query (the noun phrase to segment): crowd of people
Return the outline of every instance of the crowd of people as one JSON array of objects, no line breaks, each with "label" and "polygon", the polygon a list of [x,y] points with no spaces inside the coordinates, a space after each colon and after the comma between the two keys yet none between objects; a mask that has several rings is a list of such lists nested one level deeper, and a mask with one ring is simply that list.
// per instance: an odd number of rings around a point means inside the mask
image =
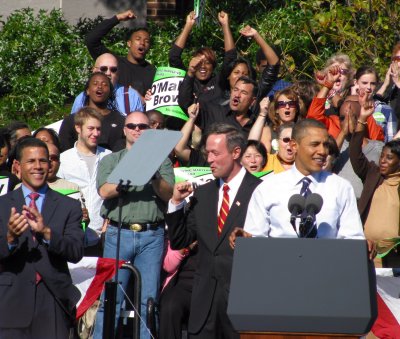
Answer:
[{"label": "crowd of people", "polygon": [[[0,136],[0,290],[0,338],[71,338],[75,336],[74,308],[79,296],[68,273],[67,262],[77,262],[84,256],[115,258],[118,226],[121,217],[120,259],[130,261],[141,275],[140,339],[148,338],[152,335],[146,326],[147,302],[150,298],[156,301],[158,318],[156,335],[160,338],[181,338],[184,327],[191,338],[240,338],[226,315],[235,239],[240,236],[346,238],[367,240],[370,258],[378,268],[399,266],[399,254],[392,240],[399,237],[400,203],[400,135],[398,131],[400,74],[400,43],[395,44],[384,82],[380,83],[377,71],[370,65],[354,65],[345,53],[334,54],[321,70],[315,70],[315,80],[279,80],[280,58],[276,51],[255,28],[248,25],[238,32],[231,32],[228,13],[220,12],[217,17],[224,39],[224,59],[220,67],[214,50],[204,46],[195,50],[187,66],[182,60],[182,53],[196,23],[194,11],[188,14],[184,27],[169,51],[169,66],[185,70],[186,74],[179,86],[178,103],[188,117],[187,122],[146,108],[156,68],[145,59],[151,45],[151,32],[142,27],[134,29],[127,39],[127,56],[116,55],[105,46],[102,39],[120,22],[136,19],[135,12],[128,10],[103,21],[86,35],[86,45],[94,61],[91,75],[75,100],[70,115],[64,118],[58,133],[50,128],[42,127],[33,132],[25,122],[14,122],[2,130]],[[129,186],[122,197],[122,209],[118,209],[120,193],[118,185],[109,181],[108,177],[147,129],[166,129],[181,130],[183,136],[147,184]],[[325,201],[320,212],[306,230],[300,214],[293,221],[287,207],[290,196],[296,193],[306,197],[312,192],[320,194]],[[174,167],[209,167],[215,179],[194,189],[190,182],[175,183]],[[239,55],[234,42],[236,33],[254,42],[259,46],[255,64]],[[117,292],[116,329],[124,294],[129,285],[129,273],[122,270],[119,275],[122,289]],[[104,318],[104,297],[102,293],[94,327],[94,338],[102,338]],[[382,258],[375,258],[376,251],[389,253]]]}]

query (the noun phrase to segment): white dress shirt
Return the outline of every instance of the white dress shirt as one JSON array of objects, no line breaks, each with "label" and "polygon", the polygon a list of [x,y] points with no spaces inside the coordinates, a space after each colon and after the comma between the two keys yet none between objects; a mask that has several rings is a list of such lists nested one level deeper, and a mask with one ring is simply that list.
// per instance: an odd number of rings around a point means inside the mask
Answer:
[{"label": "white dress shirt", "polygon": [[97,147],[96,154],[96,162],[94,168],[94,172],[90,175],[89,170],[85,162],[82,158],[77,149],[76,142],[74,147],[60,154],[60,167],[57,176],[61,178],[65,179],[78,185],[85,199],[85,204],[88,210],[90,222],[88,227],[96,232],[97,235],[92,232],[87,232],[88,241],[88,245],[93,245],[98,241],[103,223],[103,219],[100,214],[100,209],[104,200],[98,194],[96,186],[96,180],[98,165],[101,159],[106,155],[111,153],[111,151],[101,147]]},{"label": "white dress shirt", "polygon": [[[288,209],[288,202],[291,196],[300,192],[304,175],[299,172],[294,165],[291,169],[273,176],[268,176],[254,191],[249,204],[244,229],[254,236],[277,237],[298,237],[290,222],[290,213]],[[309,187],[312,193],[317,193],[323,197],[323,204],[321,210],[316,217],[316,223],[318,231],[318,238],[341,238],[364,239],[363,228],[357,208],[355,195],[351,184],[347,181],[332,173],[322,171],[309,176],[311,182]]]}]

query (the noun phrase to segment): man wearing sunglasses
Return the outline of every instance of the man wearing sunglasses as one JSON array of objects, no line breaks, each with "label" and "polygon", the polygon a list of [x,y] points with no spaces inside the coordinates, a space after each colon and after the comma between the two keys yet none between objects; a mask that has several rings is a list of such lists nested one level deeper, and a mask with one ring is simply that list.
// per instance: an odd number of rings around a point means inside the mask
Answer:
[{"label": "man wearing sunglasses", "polygon": [[[140,272],[142,281],[141,298],[141,318],[146,319],[147,309],[146,304],[149,297],[157,302],[164,244],[164,217],[163,213],[167,202],[171,198],[174,184],[174,175],[171,161],[166,158],[153,178],[146,185],[130,187],[123,197],[120,259],[131,261]],[[149,118],[143,112],[133,112],[126,117],[124,131],[126,138],[126,148],[120,151],[106,156],[100,163],[97,178],[97,185],[100,196],[105,200],[101,209],[101,215],[109,221],[106,231],[103,257],[115,258],[116,250],[117,229],[119,217],[118,199],[119,195],[116,184],[108,183],[107,178],[146,129],[150,129]],[[97,314],[94,338],[102,338],[104,308],[102,304]],[[120,270],[119,275],[123,290],[127,289],[129,274],[126,270]],[[116,321],[118,320],[121,300],[123,300],[123,292],[118,288]],[[140,330],[140,339],[149,338],[149,333],[143,321]]]},{"label": "man wearing sunglasses", "polygon": [[[109,53],[104,53],[97,58],[94,66],[91,72],[101,72],[107,75],[111,81],[114,87],[115,97],[118,110],[122,115],[126,115],[134,111],[143,111],[143,108],[140,95],[136,90],[128,86],[124,86],[118,83],[118,74],[119,76],[118,62],[117,58],[113,55]],[[79,109],[83,107],[83,103],[85,98],[84,92],[81,92],[75,99],[74,103],[71,110],[71,114],[75,114]]]}]

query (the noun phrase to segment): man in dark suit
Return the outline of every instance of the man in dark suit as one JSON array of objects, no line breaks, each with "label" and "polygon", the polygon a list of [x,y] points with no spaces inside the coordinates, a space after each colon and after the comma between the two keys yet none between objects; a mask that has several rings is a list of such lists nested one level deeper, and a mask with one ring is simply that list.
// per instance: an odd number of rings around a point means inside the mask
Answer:
[{"label": "man in dark suit", "polygon": [[183,210],[184,200],[192,191],[192,186],[186,182],[175,185],[173,196],[169,203],[169,213],[165,215],[172,249],[181,249],[187,247],[197,239],[199,248],[197,269],[195,273],[188,328],[191,338],[239,338],[239,334],[234,330],[226,312],[229,291],[233,251],[229,246],[228,237],[235,226],[243,227],[248,203],[253,191],[261,181],[250,174],[240,164],[240,159],[245,146],[245,139],[238,129],[228,124],[219,123],[211,126],[207,132],[205,149],[207,160],[216,179],[196,189],[191,200],[190,206],[185,216]]},{"label": "man in dark suit", "polygon": [[82,214],[79,202],[61,195],[48,188],[46,181],[49,168],[49,153],[44,141],[29,137],[17,143],[15,167],[22,182],[22,187],[0,198],[0,339],[29,338],[72,338],[75,306],[81,295],[73,285],[66,262],[78,262],[83,256],[83,232],[80,225]]}]

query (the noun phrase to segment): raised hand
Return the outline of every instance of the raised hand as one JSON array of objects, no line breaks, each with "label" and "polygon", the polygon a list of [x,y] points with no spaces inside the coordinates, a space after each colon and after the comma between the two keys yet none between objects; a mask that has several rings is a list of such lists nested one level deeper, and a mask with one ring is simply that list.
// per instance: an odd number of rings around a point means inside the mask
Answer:
[{"label": "raised hand", "polygon": [[195,73],[199,68],[200,67],[202,62],[205,60],[205,56],[203,55],[199,55],[201,56],[196,56],[191,59],[189,63],[188,70],[188,75],[192,77],[193,77]]},{"label": "raised hand", "polygon": [[360,90],[359,93],[359,103],[361,107],[360,114],[360,119],[362,118],[363,122],[364,121],[370,116],[374,113],[375,107],[374,102],[372,99],[372,94],[368,93],[364,90]]},{"label": "raised hand", "polygon": [[243,36],[248,37],[248,38],[253,37],[258,33],[255,29],[248,25],[247,25],[239,31]]},{"label": "raised hand", "polygon": [[186,25],[191,26],[189,27],[193,27],[195,25],[196,21],[196,15],[194,11],[192,11],[187,15],[186,20]]},{"label": "raised hand", "polygon": [[323,86],[326,79],[326,73],[323,71],[318,70],[316,71],[315,71],[314,75],[316,82],[322,86]]},{"label": "raised hand", "polygon": [[174,205],[178,205],[187,197],[193,192],[193,187],[191,183],[189,182],[183,182],[175,184],[171,201]]},{"label": "raised hand", "polygon": [[190,106],[189,105],[188,112],[189,118],[194,119],[196,119],[198,115],[199,111],[199,103],[195,103]]},{"label": "raised hand", "polygon": [[221,26],[225,26],[229,25],[229,17],[227,13],[223,11],[222,11],[218,13],[218,21],[220,22]]},{"label": "raised hand", "polygon": [[259,115],[260,114],[266,116],[268,114],[268,110],[270,103],[269,97],[266,97],[261,100],[259,105],[260,107]]},{"label": "raised hand", "polygon": [[340,66],[338,65],[334,66],[330,66],[326,74],[327,77],[326,80],[333,83],[340,77]]},{"label": "raised hand", "polygon": [[148,89],[145,94],[144,100],[146,101],[150,101],[152,98],[152,93],[151,89]]},{"label": "raised hand", "polygon": [[118,20],[121,21],[133,20],[134,19],[137,17],[133,10],[127,10],[127,11],[120,13],[116,15]]}]

